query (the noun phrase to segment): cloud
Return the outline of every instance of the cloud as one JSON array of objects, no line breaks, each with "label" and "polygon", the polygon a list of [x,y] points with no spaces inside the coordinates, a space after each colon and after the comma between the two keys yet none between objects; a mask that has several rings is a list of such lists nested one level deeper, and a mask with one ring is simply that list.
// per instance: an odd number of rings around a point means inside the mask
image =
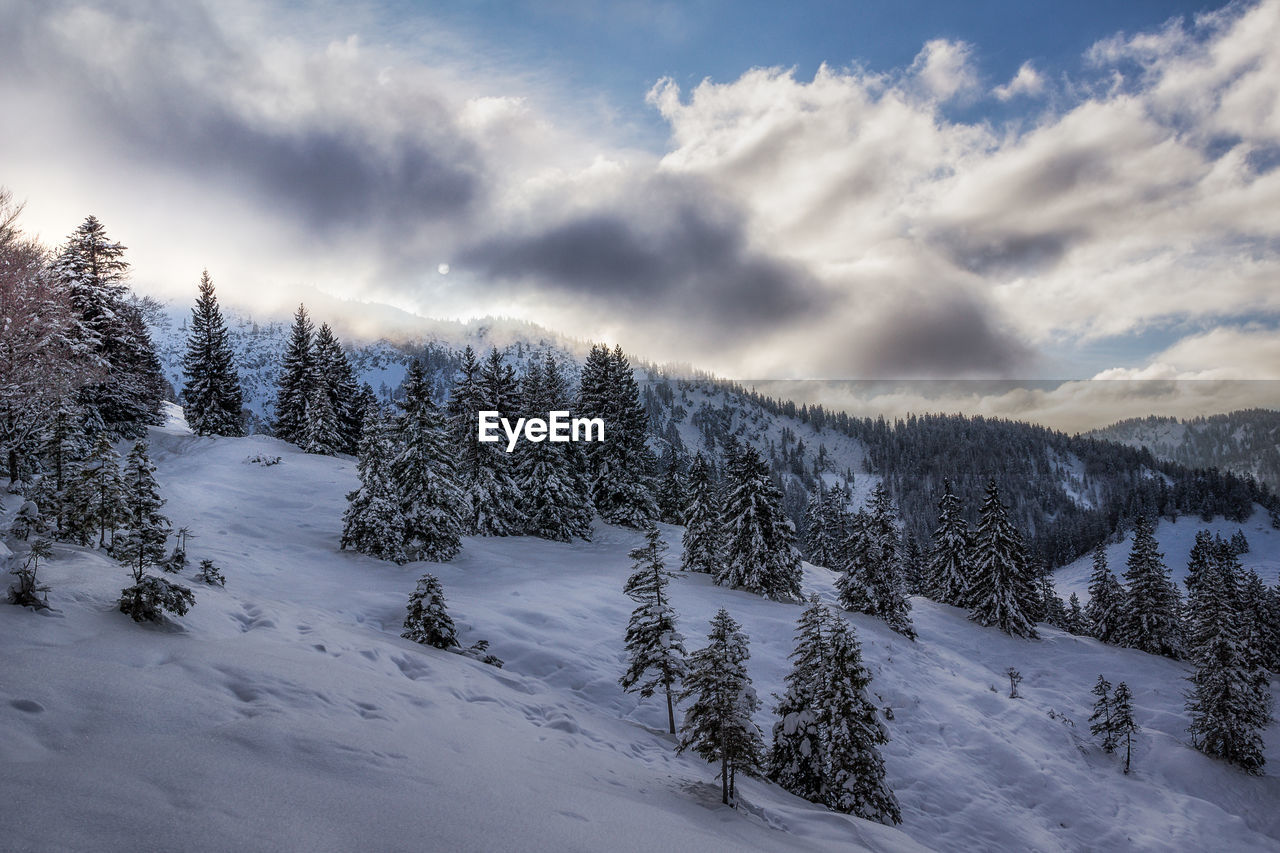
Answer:
[{"label": "cloud", "polygon": [[1251,323],[1241,327],[1220,326],[1201,333],[1187,335],[1152,357],[1147,365],[1137,368],[1111,368],[1097,374],[1096,379],[1144,380],[1149,379],[1174,380],[1277,380],[1275,365],[1280,365],[1280,330],[1274,325]]},{"label": "cloud", "polygon": [[[1093,351],[1153,330],[1216,329],[1155,354],[1140,349],[1120,371],[1280,377],[1280,361],[1239,318],[1280,318],[1280,40],[1280,0],[1242,4],[1142,33],[1107,38],[1089,51],[1090,66],[1044,106],[1004,124],[955,118],[954,106],[982,104],[974,46],[941,39],[926,43],[909,67],[889,71],[823,66],[808,80],[787,69],[759,68],[683,91],[671,80],[658,81],[646,100],[671,130],[667,151],[632,150],[592,122],[598,108],[532,71],[502,68],[483,49],[427,26],[399,43],[369,21],[366,7],[263,7],[252,4],[0,2],[0,87],[13,133],[0,135],[1,178],[29,201],[27,222],[47,234],[67,234],[87,212],[96,212],[130,247],[139,284],[186,295],[206,264],[229,294],[257,300],[269,289],[300,284],[440,316],[510,313],[580,336],[607,336],[650,358],[688,361],[733,376],[986,377],[1080,374],[1044,352]],[[1013,106],[1045,93],[1047,71],[1028,63],[990,95]],[[1258,354],[1242,361],[1225,342],[1234,333]]]},{"label": "cloud", "polygon": [[992,93],[999,101],[1006,102],[1020,96],[1034,97],[1040,95],[1045,89],[1044,77],[1038,72],[1030,62],[1024,62],[1012,79],[1005,83],[992,89]]}]

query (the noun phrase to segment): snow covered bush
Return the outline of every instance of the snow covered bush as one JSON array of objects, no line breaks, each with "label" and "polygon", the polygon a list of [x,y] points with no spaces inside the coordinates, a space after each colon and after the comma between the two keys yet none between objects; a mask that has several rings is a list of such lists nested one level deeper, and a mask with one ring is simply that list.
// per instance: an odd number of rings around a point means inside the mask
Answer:
[{"label": "snow covered bush", "polygon": [[187,587],[156,576],[145,576],[138,583],[122,590],[119,606],[120,611],[128,615],[136,622],[150,621],[155,622],[163,621],[165,612],[173,613],[180,616],[186,614],[195,603],[194,593]]}]

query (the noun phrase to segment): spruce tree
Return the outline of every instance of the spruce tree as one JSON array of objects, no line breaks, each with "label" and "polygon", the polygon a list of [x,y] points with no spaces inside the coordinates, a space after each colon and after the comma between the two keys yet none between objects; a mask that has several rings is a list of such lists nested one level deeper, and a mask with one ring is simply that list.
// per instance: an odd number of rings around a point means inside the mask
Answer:
[{"label": "spruce tree", "polygon": [[481,443],[478,439],[478,412],[497,411],[500,417],[516,417],[519,403],[517,389],[496,347],[482,366],[469,345],[462,354],[460,374],[455,383],[447,408],[449,431],[458,456],[457,481],[463,496],[463,532],[485,536],[505,536],[523,533],[524,521],[520,514],[521,497],[519,487],[512,475],[511,461],[503,446],[498,443]]},{"label": "spruce tree", "polygon": [[878,483],[868,501],[868,511],[856,514],[846,546],[847,561],[843,573],[836,581],[842,607],[848,610],[865,613],[882,619],[895,631],[914,640],[915,634],[910,617],[910,604],[905,595],[899,551],[899,536],[891,498],[883,483]]},{"label": "spruce tree", "polygon": [[688,501],[685,512],[686,526],[682,539],[682,570],[705,573],[714,575],[720,571],[724,557],[723,549],[724,533],[720,510],[720,495],[715,483],[710,464],[700,451],[695,456],[689,474]]},{"label": "spruce tree", "polygon": [[171,528],[170,521],[159,512],[164,503],[154,477],[155,467],[148,458],[146,442],[138,441],[128,456],[123,476],[123,530],[113,539],[112,555],[131,571],[134,584],[121,590],[119,609],[137,622],[162,620],[164,611],[184,615],[195,602],[193,592],[185,586],[145,573],[147,567],[160,563],[165,558],[165,544]]},{"label": "spruce tree", "polygon": [[[520,514],[524,519],[526,533],[546,539],[567,542],[573,537],[589,538],[589,497],[573,470],[567,444],[545,441],[524,441],[517,446],[515,453],[515,473],[520,495]],[[548,352],[542,360],[532,358],[522,380],[520,395],[525,416],[547,418],[552,410],[566,411],[568,390],[558,364]]]},{"label": "spruce tree", "polygon": [[790,792],[812,802],[825,802],[827,769],[826,738],[820,722],[820,703],[827,679],[830,653],[827,634],[832,617],[827,607],[814,595],[800,617],[795,636],[796,646],[790,657],[792,668],[784,680],[786,691],[775,708],[778,719],[773,728],[773,738],[766,762],[768,777]]},{"label": "spruce tree", "polygon": [[944,482],[944,493],[938,503],[938,520],[928,557],[927,574],[930,584],[928,595],[938,602],[963,607],[966,601],[965,583],[969,573],[966,564],[970,548],[968,526],[963,516],[963,509],[960,499],[953,493],[951,481],[947,478]]},{"label": "spruce tree", "polygon": [[358,452],[358,470],[361,486],[347,495],[348,506],[344,514],[344,527],[340,547],[381,559],[401,563],[406,562],[406,524],[396,483],[393,476],[392,463],[398,452],[392,426],[382,416],[373,416],[366,421]]},{"label": "spruce tree", "polygon": [[345,440],[340,431],[337,414],[334,410],[331,398],[322,384],[316,383],[312,390],[305,413],[303,431],[298,444],[307,453],[322,455],[334,455],[339,452]]},{"label": "spruce tree", "polygon": [[1120,682],[1117,686],[1112,699],[1111,715],[1113,732],[1117,742],[1123,740],[1125,747],[1125,765],[1124,772],[1128,774],[1131,768],[1132,746],[1132,737],[1140,730],[1133,717],[1132,695],[1129,688],[1125,682]]},{"label": "spruce tree", "polygon": [[878,748],[888,742],[888,734],[868,693],[871,677],[862,660],[860,646],[853,631],[841,617],[831,619],[828,637],[829,655],[824,690],[819,700],[819,718],[822,729],[826,732],[827,778],[825,785],[826,803],[832,809],[889,825],[901,823],[901,812],[896,798],[886,783],[884,763]]},{"label": "spruce tree", "polygon": [[685,524],[685,512],[686,500],[684,478],[680,470],[679,458],[673,448],[669,447],[663,463],[663,475],[658,487],[657,502],[659,520],[667,524],[680,525]]},{"label": "spruce tree", "polygon": [[782,511],[780,492],[770,476],[767,465],[753,447],[748,446],[735,456],[729,471],[729,487],[723,515],[726,534],[726,557],[714,576],[717,584],[743,589],[778,601],[795,601],[799,599],[802,576],[801,561],[793,542],[795,529]]},{"label": "spruce tree", "polygon": [[101,222],[91,215],[72,233],[54,261],[53,274],[67,294],[75,316],[74,328],[69,332],[70,345],[102,379],[82,388],[78,402],[90,412],[89,420],[98,422],[112,437],[131,438],[142,436],[146,425],[162,423],[161,410],[166,384],[139,307],[128,299],[127,278],[130,265],[124,258],[126,247],[108,238]]},{"label": "spruce tree", "polygon": [[446,650],[459,647],[455,626],[447,611],[443,591],[438,578],[431,574],[425,574],[419,579],[416,589],[409,599],[401,637],[418,643]]},{"label": "spruce tree", "polygon": [[411,558],[443,562],[451,560],[461,548],[460,538],[463,526],[464,501],[457,482],[446,422],[431,397],[425,384],[419,384],[406,401],[405,412],[399,422],[399,452],[391,466],[391,475],[400,504],[400,512],[404,525],[405,551]]},{"label": "spruce tree", "polygon": [[637,691],[642,698],[648,698],[660,687],[665,694],[670,734],[676,734],[674,701],[686,667],[683,637],[676,629],[676,614],[666,594],[671,575],[665,568],[662,555],[666,548],[656,527],[651,525],[645,532],[646,544],[628,552],[634,568],[624,587],[624,593],[638,604],[632,614],[626,632],[626,646],[629,656],[627,670],[620,679],[621,686],[628,692]]},{"label": "spruce tree", "polygon": [[827,516],[828,512],[827,503],[834,499],[826,490],[824,483],[819,481],[818,490],[810,495],[805,512],[805,536],[804,541],[807,559],[811,564],[831,569],[836,564],[833,558],[833,544],[828,534]]},{"label": "spruce tree", "polygon": [[68,537],[82,545],[89,545],[96,533],[99,548],[106,547],[108,533],[113,531],[122,523],[124,510],[122,500],[124,485],[120,470],[120,459],[106,433],[100,433],[89,455],[81,466],[77,476],[71,487],[72,491],[67,531]]},{"label": "spruce tree", "polygon": [[209,273],[205,270],[202,275],[189,329],[183,367],[186,382],[181,393],[187,423],[197,435],[244,436],[243,401],[239,376],[235,367],[228,334]]},{"label": "spruce tree", "polygon": [[1088,635],[1087,627],[1088,623],[1077,593],[1073,591],[1070,596],[1067,608],[1065,628],[1068,632],[1074,635]]},{"label": "spruce tree", "polygon": [[749,657],[748,639],[725,609],[720,609],[712,620],[708,646],[691,653],[681,700],[692,700],[681,727],[677,752],[691,749],[705,760],[721,764],[722,802],[726,805],[736,804],[734,778],[738,772],[753,776],[760,774],[763,748],[762,734],[751,718],[760,705],[744,663]]},{"label": "spruce tree", "polygon": [[1155,654],[1178,657],[1182,654],[1181,628],[1179,618],[1180,605],[1177,590],[1171,580],[1156,542],[1152,525],[1143,517],[1138,517],[1134,526],[1132,547],[1125,576],[1127,589],[1116,639],[1118,644]]},{"label": "spruce tree", "polygon": [[1034,607],[1035,591],[1022,538],[1008,517],[1007,509],[1001,501],[994,478],[988,484],[986,497],[980,511],[978,524],[974,533],[971,563],[973,568],[972,581],[967,587],[972,606],[970,618],[985,626],[995,626],[1012,635],[1035,638],[1037,633],[1027,614]]},{"label": "spruce tree", "polygon": [[313,345],[314,327],[303,304],[299,306],[295,314],[288,344],[283,359],[275,406],[274,434],[280,439],[296,444],[301,444],[306,440],[307,414],[317,383]]},{"label": "spruce tree", "polygon": [[1091,734],[1102,739],[1102,749],[1108,754],[1113,753],[1117,745],[1114,715],[1114,700],[1112,694],[1112,686],[1101,674],[1091,693],[1097,697],[1089,720],[1091,724]]},{"label": "spruce tree", "polygon": [[639,527],[657,517],[658,512],[648,474],[652,457],[646,446],[648,419],[630,363],[619,346],[611,351],[601,345],[594,345],[583,368],[577,409],[580,416],[603,419],[605,427],[604,441],[585,444],[585,453],[592,485],[592,501],[600,516],[608,523]]},{"label": "spruce tree", "polygon": [[1243,612],[1241,574],[1238,560],[1227,543],[1218,543],[1212,556],[1201,572],[1190,601],[1190,657],[1195,670],[1190,679],[1193,688],[1186,701],[1191,719],[1190,731],[1194,745],[1206,754],[1232,763],[1250,773],[1261,774],[1265,763],[1263,734],[1271,722],[1271,695],[1267,676],[1256,649],[1251,646],[1251,630]]},{"label": "spruce tree", "polygon": [[1093,553],[1093,566],[1089,584],[1090,601],[1086,607],[1085,612],[1089,634],[1105,643],[1114,643],[1120,628],[1125,598],[1125,590],[1107,566],[1105,543],[1099,542]]},{"label": "spruce tree", "polygon": [[362,413],[359,408],[359,390],[353,368],[340,342],[328,324],[322,324],[315,337],[313,350],[314,354],[316,383],[324,390],[334,417],[332,446],[335,452],[355,453],[358,445]]},{"label": "spruce tree", "polygon": [[215,585],[225,587],[225,578],[219,568],[209,559],[202,559],[200,565],[199,570],[194,578],[199,581],[211,586]]}]

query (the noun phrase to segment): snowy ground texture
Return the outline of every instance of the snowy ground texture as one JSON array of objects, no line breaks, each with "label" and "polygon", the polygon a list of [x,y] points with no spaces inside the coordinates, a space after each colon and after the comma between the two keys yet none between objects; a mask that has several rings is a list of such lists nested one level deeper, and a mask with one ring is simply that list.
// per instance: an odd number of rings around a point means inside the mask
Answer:
[{"label": "snowy ground texture", "polygon": [[[113,608],[127,572],[101,553],[62,545],[42,575],[52,586],[53,614],[0,606],[0,847],[7,851],[60,850],[554,851],[1027,850],[1280,850],[1280,778],[1252,778],[1202,756],[1186,745],[1183,665],[1045,629],[1042,642],[1019,641],[969,623],[960,611],[915,599],[918,642],[905,641],[872,619],[853,617],[881,704],[893,712],[885,761],[906,822],[893,829],[828,812],[760,781],[745,781],[739,812],[721,807],[714,767],[673,753],[662,704],[622,693],[615,682],[623,667],[622,634],[632,603],[620,593],[639,534],[601,525],[594,542],[565,545],[524,538],[469,540],[453,564],[396,566],[336,550],[345,493],[355,485],[354,461],[304,455],[273,438],[197,439],[177,423],[152,432],[152,452],[171,521],[192,527],[191,563],[210,557],[228,576],[226,589],[198,587],[198,606],[168,627],[137,626]],[[701,576],[681,578],[671,587],[690,649],[701,646],[713,611],[726,606],[751,637],[750,672],[766,705],[757,722],[769,732],[772,692],[780,692],[799,608],[715,587]],[[440,576],[465,644],[484,637],[507,665],[501,670],[398,638],[405,602],[421,572]],[[1141,727],[1131,776],[1088,738],[1089,690],[1099,674],[1131,684]],[[1279,567],[1280,535],[1249,525],[1250,563]],[[832,600],[832,574],[806,566],[806,588]],[[1280,774],[1280,726],[1267,736],[1270,770]],[[1021,699],[1010,699],[1004,671],[1011,665],[1022,672]],[[663,527],[675,564],[680,529]],[[246,461],[259,453],[284,460],[270,467]],[[1186,555],[1166,545],[1171,564]]]}]

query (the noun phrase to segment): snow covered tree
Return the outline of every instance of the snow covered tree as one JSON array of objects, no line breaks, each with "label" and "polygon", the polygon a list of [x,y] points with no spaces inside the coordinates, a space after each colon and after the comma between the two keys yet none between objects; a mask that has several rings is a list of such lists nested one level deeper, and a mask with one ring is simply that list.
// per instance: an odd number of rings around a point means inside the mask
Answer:
[{"label": "snow covered tree", "polygon": [[1132,745],[1132,736],[1139,731],[1139,727],[1133,717],[1132,695],[1129,688],[1125,682],[1119,682],[1112,698],[1111,723],[1113,733],[1118,743],[1122,739],[1125,746],[1125,766],[1124,773],[1129,774],[1131,767]]},{"label": "snow covered tree", "polygon": [[825,785],[825,801],[831,809],[889,825],[901,823],[901,812],[896,798],[886,783],[884,764],[878,748],[888,742],[888,734],[868,693],[871,677],[862,660],[860,646],[853,631],[842,618],[834,617],[829,624],[828,639],[829,652],[824,689],[819,699],[819,722],[826,735],[827,777]]},{"label": "snow covered tree", "polygon": [[795,601],[799,599],[802,575],[800,555],[794,545],[794,527],[782,510],[782,496],[772,479],[767,465],[753,447],[747,446],[736,455],[729,467],[729,486],[723,516],[726,541],[725,559],[718,567],[714,577],[717,584],[743,589],[778,601]]},{"label": "snow covered tree", "polygon": [[313,350],[316,384],[324,389],[334,418],[334,433],[336,440],[330,442],[335,452],[352,453],[357,452],[362,414],[358,407],[359,389],[353,368],[340,342],[328,324],[322,324],[315,337]]},{"label": "snow covered tree", "polygon": [[419,390],[420,395],[410,399],[399,423],[399,451],[390,468],[403,524],[405,553],[412,558],[444,562],[453,558],[461,548],[460,536],[463,526],[464,499],[457,483],[446,423],[424,385]]},{"label": "snow covered tree", "polygon": [[773,738],[766,764],[769,778],[790,792],[812,802],[825,802],[827,769],[826,738],[820,722],[820,700],[825,688],[830,651],[827,636],[832,616],[829,609],[814,595],[800,617],[795,636],[796,646],[790,657],[792,668],[784,680],[787,689],[775,708],[778,719],[773,728]]},{"label": "snow covered tree", "polygon": [[995,626],[1012,635],[1035,638],[1037,633],[1027,614],[1034,607],[1035,591],[1022,538],[1008,517],[1007,509],[1000,499],[998,488],[993,478],[988,484],[986,497],[980,511],[978,524],[974,534],[970,560],[973,568],[972,582],[967,586],[969,599],[972,603],[970,618],[985,626]]},{"label": "snow covered tree", "polygon": [[145,569],[162,561],[165,556],[165,545],[171,524],[159,511],[164,504],[154,477],[155,467],[147,456],[147,443],[140,441],[135,444],[128,457],[123,475],[123,530],[113,539],[112,555],[132,572],[135,585],[122,589],[118,608],[136,621],[161,621],[165,612],[184,615],[195,602],[194,595],[189,588],[162,578],[145,574]]},{"label": "snow covered tree", "polygon": [[145,568],[159,563],[165,559],[165,545],[172,525],[159,511],[165,502],[159,495],[159,489],[154,476],[155,467],[147,455],[148,445],[140,440],[133,447],[127,459],[122,477],[121,514],[122,530],[114,539],[112,547],[113,556],[133,571],[136,582],[141,582]]},{"label": "snow covered tree", "polygon": [[664,460],[663,475],[658,487],[657,497],[658,515],[660,522],[676,525],[684,525],[686,501],[684,478],[681,472],[679,459],[673,448],[668,447],[668,451]]},{"label": "snow covered tree", "polygon": [[283,359],[275,406],[274,432],[277,437],[294,444],[302,444],[306,439],[308,411],[317,384],[313,346],[314,327],[303,304],[299,306],[295,314],[288,344]]},{"label": "snow covered tree", "polygon": [[[520,493],[520,513],[525,520],[525,532],[542,538],[566,542],[575,536],[589,539],[591,510],[584,481],[575,475],[567,444],[544,440],[539,442],[527,441],[518,444],[515,453],[515,474]],[[548,352],[543,359],[532,359],[522,379],[521,397],[525,416],[546,418],[552,410],[567,410],[568,388],[556,359]]]},{"label": "snow covered tree", "polygon": [[944,483],[944,493],[938,503],[938,524],[934,534],[928,557],[927,574],[930,581],[929,597],[939,602],[956,606],[966,606],[966,579],[969,574],[966,564],[970,550],[970,536],[968,526],[963,516],[963,508],[959,497],[953,493],[951,482],[948,478]]},{"label": "snow covered tree", "polygon": [[1247,539],[1242,529],[1238,529],[1230,538],[1230,545],[1233,551],[1238,555],[1243,555],[1249,553],[1250,547]]},{"label": "snow covered tree", "polygon": [[141,437],[146,425],[161,423],[160,408],[167,387],[139,307],[128,299],[127,279],[129,268],[123,245],[108,238],[103,224],[91,215],[71,234],[53,264],[53,274],[67,292],[77,319],[71,335],[75,347],[99,368],[100,380],[81,389],[80,404],[94,412],[93,419],[100,420],[105,430],[114,437]]},{"label": "snow covered tree", "polygon": [[682,539],[682,570],[716,575],[720,570],[724,556],[723,549],[724,533],[720,510],[720,495],[713,478],[711,467],[703,453],[697,453],[692,464],[689,476],[688,501],[685,513],[686,527]]},{"label": "snow covered tree", "polygon": [[1100,674],[1098,680],[1091,692],[1097,697],[1089,720],[1091,724],[1091,734],[1102,739],[1102,749],[1108,754],[1113,753],[1117,745],[1113,706],[1112,685]]},{"label": "snow covered tree", "polygon": [[1155,654],[1178,657],[1182,654],[1181,628],[1179,618],[1180,603],[1176,587],[1172,583],[1157,546],[1152,525],[1142,516],[1134,524],[1132,549],[1128,559],[1125,577],[1127,589],[1116,638],[1118,644]]},{"label": "snow covered tree", "polygon": [[585,444],[584,450],[592,485],[592,498],[595,508],[607,523],[639,527],[657,517],[658,511],[649,478],[651,455],[646,446],[648,419],[630,363],[619,346],[612,351],[601,345],[594,345],[583,368],[577,409],[580,416],[604,419],[604,441]]},{"label": "snow covered tree", "polygon": [[901,558],[903,589],[907,595],[924,595],[930,590],[926,574],[926,561],[918,542],[913,535],[906,534],[901,542]]},{"label": "snow covered tree", "polygon": [[397,450],[391,425],[382,416],[374,416],[366,421],[358,452],[358,470],[361,486],[347,495],[348,506],[344,514],[344,527],[340,546],[380,559],[403,563],[407,561],[405,546],[406,532],[400,497],[391,467]]},{"label": "snow covered tree", "polygon": [[1063,627],[1070,633],[1074,635],[1088,635],[1088,622],[1077,593],[1073,591],[1070,596],[1066,613],[1066,620]]},{"label": "snow covered tree", "polygon": [[235,367],[228,333],[209,274],[206,269],[201,276],[198,296],[192,313],[183,365],[185,380],[182,396],[187,423],[197,435],[243,436],[245,432],[243,421],[243,400],[239,376]]},{"label": "snow covered tree", "polygon": [[401,636],[418,643],[448,650],[460,646],[453,621],[447,611],[443,591],[438,579],[433,574],[424,574],[418,581],[416,589],[410,598]]},{"label": "snow covered tree", "polygon": [[198,581],[211,585],[225,586],[225,578],[219,568],[210,559],[205,559],[201,561],[199,569],[195,577]]},{"label": "snow covered tree", "polygon": [[40,458],[45,471],[30,496],[36,501],[47,521],[51,522],[61,538],[70,538],[68,526],[74,511],[74,486],[81,472],[81,467],[90,449],[81,424],[81,411],[68,396],[53,412],[47,429],[42,436]]},{"label": "snow covered tree", "polygon": [[94,534],[98,534],[98,548],[106,547],[108,532],[114,531],[122,521],[124,510],[122,500],[124,486],[120,470],[120,458],[107,435],[101,432],[95,442],[92,450],[81,466],[71,487],[72,491],[67,529],[67,537],[83,545],[89,545]]},{"label": "snow covered tree", "polygon": [[836,498],[828,492],[824,484],[819,480],[817,491],[811,494],[805,510],[805,533],[804,544],[808,561],[814,565],[830,568],[837,564],[834,558],[835,545],[827,522],[829,513],[828,504]]},{"label": "snow covered tree", "polygon": [[345,442],[339,426],[337,414],[334,410],[330,396],[322,384],[317,383],[312,389],[305,413],[303,431],[299,441],[299,446],[308,453],[323,455],[336,455]]},{"label": "snow covered tree", "polygon": [[511,473],[511,462],[504,448],[497,443],[481,443],[478,439],[478,413],[485,410],[497,411],[500,417],[516,417],[517,392],[498,351],[494,349],[482,367],[469,345],[463,352],[459,376],[455,382],[447,409],[450,435],[458,456],[457,481],[463,495],[463,533],[487,536],[517,535],[523,531],[524,521],[520,513],[520,489]]},{"label": "snow covered tree", "polygon": [[1114,643],[1121,624],[1125,597],[1125,590],[1107,565],[1105,543],[1099,542],[1093,553],[1092,571],[1089,583],[1090,600],[1085,610],[1085,615],[1089,634],[1103,642]]},{"label": "snow covered tree", "polygon": [[1046,622],[1052,626],[1065,629],[1067,618],[1066,606],[1062,600],[1057,594],[1052,571],[1047,565],[1040,565],[1038,572],[1038,585],[1039,613],[1041,621]]},{"label": "snow covered tree", "polygon": [[624,593],[637,603],[626,630],[626,646],[629,656],[627,670],[620,679],[621,686],[628,692],[637,691],[642,698],[649,698],[659,687],[665,693],[670,734],[676,734],[674,699],[685,673],[685,650],[682,636],[676,629],[676,613],[665,596],[671,575],[665,568],[662,555],[666,548],[656,527],[652,525],[645,530],[646,544],[628,552],[633,564],[633,572],[624,586]]},{"label": "snow covered tree", "polygon": [[910,617],[910,604],[905,594],[899,550],[900,542],[892,501],[883,483],[878,483],[869,499],[867,511],[856,514],[845,548],[847,562],[843,573],[836,581],[842,607],[848,610],[865,613],[882,619],[895,631],[914,640],[915,634]]},{"label": "snow covered tree", "polygon": [[751,718],[760,705],[744,663],[749,657],[748,639],[725,609],[720,609],[712,620],[708,646],[691,653],[681,700],[693,699],[681,726],[677,752],[691,749],[705,760],[721,764],[722,802],[727,805],[735,804],[735,777],[738,772],[753,776],[761,772],[763,745],[762,734]]},{"label": "snow covered tree", "polygon": [[48,609],[48,593],[51,587],[38,581],[38,567],[40,559],[49,559],[52,555],[52,546],[48,540],[39,539],[32,542],[25,559],[9,571],[18,579],[8,590],[9,604],[32,607],[37,610]]},{"label": "snow covered tree", "polygon": [[1241,569],[1228,544],[1220,542],[1194,585],[1190,603],[1190,655],[1194,670],[1186,706],[1191,718],[1190,732],[1195,746],[1208,755],[1233,763],[1250,773],[1261,774],[1265,763],[1263,734],[1272,721],[1269,682],[1257,650],[1251,646],[1251,629],[1242,610]]},{"label": "snow covered tree", "polygon": [[1210,531],[1206,529],[1196,533],[1193,545],[1188,556],[1187,569],[1184,581],[1189,595],[1194,595],[1200,576],[1205,572],[1216,557],[1215,540]]}]

